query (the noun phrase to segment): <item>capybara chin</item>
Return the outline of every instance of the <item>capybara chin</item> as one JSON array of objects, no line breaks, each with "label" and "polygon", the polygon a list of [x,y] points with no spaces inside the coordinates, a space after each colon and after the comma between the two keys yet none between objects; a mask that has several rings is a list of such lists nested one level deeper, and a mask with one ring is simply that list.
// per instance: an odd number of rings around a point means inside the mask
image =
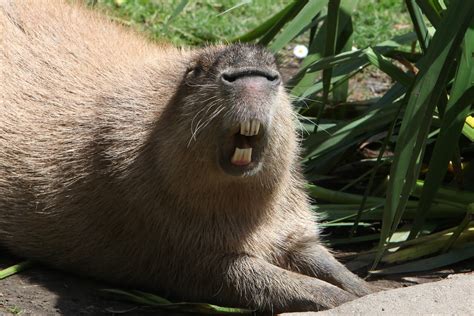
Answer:
[{"label": "capybara chin", "polygon": [[11,1],[0,0],[0,57],[1,75],[0,96],[0,242],[16,254],[68,270],[119,284],[150,290],[177,300],[198,301],[277,312],[316,310],[330,308],[369,292],[369,287],[337,261],[320,243],[314,216],[311,212],[298,163],[298,144],[291,107],[273,56],[262,47],[240,44],[185,50],[152,43],[82,7],[61,2],[33,0]]}]

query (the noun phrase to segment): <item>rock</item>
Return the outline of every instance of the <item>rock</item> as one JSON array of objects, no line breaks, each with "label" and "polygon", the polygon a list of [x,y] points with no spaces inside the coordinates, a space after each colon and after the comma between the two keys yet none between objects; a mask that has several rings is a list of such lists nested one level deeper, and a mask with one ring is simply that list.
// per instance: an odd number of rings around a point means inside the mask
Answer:
[{"label": "rock", "polygon": [[403,288],[399,288],[372,294],[347,303],[330,310],[319,312],[295,313],[287,313],[279,315],[291,316],[330,315],[373,315],[474,315],[474,273],[454,275],[446,279],[436,282],[422,284]]}]

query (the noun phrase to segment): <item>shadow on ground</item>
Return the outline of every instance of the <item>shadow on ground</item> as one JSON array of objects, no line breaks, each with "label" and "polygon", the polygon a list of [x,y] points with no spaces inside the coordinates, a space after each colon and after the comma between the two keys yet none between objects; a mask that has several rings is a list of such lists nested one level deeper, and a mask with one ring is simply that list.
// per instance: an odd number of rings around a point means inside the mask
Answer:
[{"label": "shadow on ground", "polygon": [[[139,308],[135,305],[115,300],[101,293],[101,289],[118,287],[106,283],[84,278],[49,268],[36,263],[32,268],[0,281],[0,315],[91,315],[109,315],[125,313],[127,315],[182,315],[184,314],[170,313],[155,309]],[[21,261],[20,259],[8,254],[1,248],[0,255],[0,270]]]},{"label": "shadow on ground", "polygon": [[[32,268],[0,281],[0,315],[106,315],[123,314],[127,316],[134,315],[192,315],[188,314],[172,313],[156,309],[152,309],[118,301],[101,293],[100,289],[117,287],[106,283],[84,278],[43,266],[36,263]],[[445,269],[423,273],[392,276],[377,280],[370,281],[377,286],[387,288],[394,288],[435,281],[442,279],[453,273],[462,273],[471,271],[474,264],[474,260],[469,260]],[[21,258],[16,258],[0,248],[0,270],[11,265],[20,262]]]}]

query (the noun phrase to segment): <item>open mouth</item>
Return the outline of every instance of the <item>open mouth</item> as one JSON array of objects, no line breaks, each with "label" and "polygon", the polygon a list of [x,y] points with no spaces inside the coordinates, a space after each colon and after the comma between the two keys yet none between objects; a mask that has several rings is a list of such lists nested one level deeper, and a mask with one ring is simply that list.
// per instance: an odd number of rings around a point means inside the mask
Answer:
[{"label": "open mouth", "polygon": [[231,159],[231,164],[238,166],[246,166],[252,162],[252,149],[253,151],[252,143],[255,143],[256,139],[260,129],[260,122],[257,120],[253,120],[249,121],[243,122],[240,125],[240,131],[234,136],[235,140],[235,149]]},{"label": "open mouth", "polygon": [[240,123],[233,128],[225,139],[221,149],[221,165],[226,172],[235,175],[241,175],[245,173],[256,169],[260,165],[262,153],[264,148],[265,135],[263,126],[259,120],[249,120]]}]

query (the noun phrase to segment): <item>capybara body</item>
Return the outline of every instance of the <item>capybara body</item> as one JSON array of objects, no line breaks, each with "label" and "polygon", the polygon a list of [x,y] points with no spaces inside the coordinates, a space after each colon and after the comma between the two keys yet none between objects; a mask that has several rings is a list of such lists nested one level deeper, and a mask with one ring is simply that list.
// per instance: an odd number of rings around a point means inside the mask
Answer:
[{"label": "capybara body", "polygon": [[214,46],[193,50],[181,50],[171,46],[154,44],[84,8],[59,1],[0,1],[0,243],[16,254],[68,270],[125,285],[150,290],[178,300],[211,302],[224,305],[276,311],[299,311],[329,308],[369,292],[367,285],[335,260],[320,243],[315,218],[311,212],[298,165],[298,144],[290,103],[282,85],[273,56],[262,48],[242,44]]}]

